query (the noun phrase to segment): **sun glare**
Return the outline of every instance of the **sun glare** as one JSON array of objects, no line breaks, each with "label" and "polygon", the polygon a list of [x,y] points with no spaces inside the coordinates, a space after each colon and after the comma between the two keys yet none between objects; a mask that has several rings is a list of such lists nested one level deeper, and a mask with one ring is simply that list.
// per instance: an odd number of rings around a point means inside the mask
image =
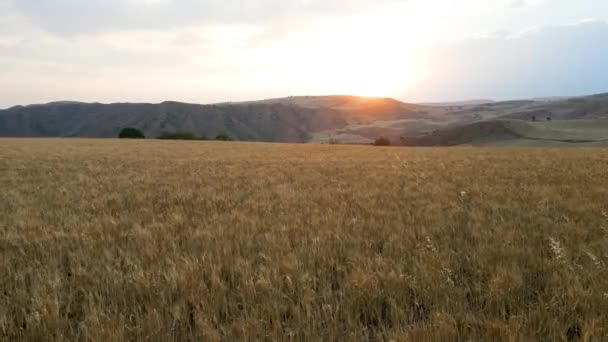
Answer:
[{"label": "sun glare", "polygon": [[335,31],[341,38],[333,56],[329,56],[326,65],[328,74],[335,72],[332,85],[346,93],[351,93],[364,96],[392,96],[402,91],[412,84],[418,76],[419,68],[416,53],[416,42],[403,40],[398,34],[399,30],[392,13],[383,12],[370,14],[366,17],[355,19],[344,27],[336,27]]},{"label": "sun glare", "polygon": [[300,34],[284,42],[273,54],[273,58],[283,66],[281,72],[283,77],[288,76],[308,88],[299,90],[305,92],[310,89],[318,93],[333,94],[348,94],[375,97],[395,96],[407,89],[420,77],[423,70],[422,59],[423,54],[421,40],[402,28],[404,19],[388,9],[346,19],[324,18],[313,29]]}]

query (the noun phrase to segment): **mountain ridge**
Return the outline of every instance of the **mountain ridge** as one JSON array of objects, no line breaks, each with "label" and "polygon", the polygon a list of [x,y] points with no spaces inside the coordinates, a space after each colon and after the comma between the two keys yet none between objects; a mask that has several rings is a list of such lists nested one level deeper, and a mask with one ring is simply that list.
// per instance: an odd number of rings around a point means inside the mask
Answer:
[{"label": "mountain ridge", "polygon": [[[6,110],[0,110],[0,136],[72,136],[95,137],[115,137],[123,126],[133,126],[143,130],[147,136],[159,136],[163,131],[178,132],[189,132],[199,135],[211,136],[223,133],[229,134],[241,140],[296,142],[307,142],[310,132],[341,127],[360,120],[366,116],[366,112],[348,111],[336,109],[330,104],[313,107],[289,102],[290,97],[250,102],[207,104],[197,104],[172,101],[166,101],[159,103],[87,103],[71,101],[57,101],[45,104],[12,107]],[[375,103],[373,114],[378,117],[392,119],[403,117],[411,111],[396,100],[369,99]],[[326,101],[335,100],[339,97],[327,97]],[[391,101],[391,105],[379,103]]]},{"label": "mountain ridge", "polygon": [[[552,121],[595,120],[608,119],[608,94],[598,94],[584,97],[570,97],[535,100],[531,99],[456,105],[428,105],[403,102],[392,98],[361,97],[346,95],[306,96],[293,96],[252,101],[200,104],[166,100],[159,103],[139,103],[119,102],[106,104],[97,102],[62,101],[13,107],[0,111],[0,136],[25,137],[116,137],[121,128],[134,127],[142,130],[149,137],[156,137],[165,132],[186,132],[201,136],[213,137],[219,134],[227,134],[239,140],[277,142],[326,142],[369,143],[379,137],[387,137],[397,143],[404,141],[418,141],[414,138],[437,134],[459,127],[493,120]],[[586,127],[592,129],[593,125],[577,127],[584,137]],[[462,131],[464,135],[476,129]]]}]

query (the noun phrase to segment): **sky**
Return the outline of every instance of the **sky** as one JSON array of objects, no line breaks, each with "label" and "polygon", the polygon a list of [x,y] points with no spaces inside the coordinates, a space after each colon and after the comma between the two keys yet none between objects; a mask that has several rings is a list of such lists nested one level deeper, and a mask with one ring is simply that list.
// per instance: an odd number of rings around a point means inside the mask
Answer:
[{"label": "sky", "polygon": [[89,0],[0,0],[0,107],[63,100],[95,102],[158,102],[169,100],[202,103],[249,100],[300,95],[323,95],[344,94],[391,97],[410,102],[431,102],[482,99],[500,100],[552,96],[569,96],[608,92],[608,1],[596,0]]}]

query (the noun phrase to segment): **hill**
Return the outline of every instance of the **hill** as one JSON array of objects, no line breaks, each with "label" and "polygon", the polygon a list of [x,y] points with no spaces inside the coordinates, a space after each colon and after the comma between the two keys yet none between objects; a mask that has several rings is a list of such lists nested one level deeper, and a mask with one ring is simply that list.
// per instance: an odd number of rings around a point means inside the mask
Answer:
[{"label": "hill", "polygon": [[462,120],[451,124],[439,126],[432,130],[406,132],[396,139],[400,144],[422,146],[449,146],[465,144],[484,145],[568,145],[572,146],[595,145],[608,145],[608,94],[599,94],[585,97],[532,100],[510,101],[483,104],[451,111],[445,115],[455,115]]},{"label": "hill", "polygon": [[494,103],[496,101],[489,99],[476,99],[472,100],[459,101],[449,102],[434,102],[421,103],[419,104],[427,106],[446,107],[470,106],[472,106],[486,104],[490,103]]},{"label": "hill", "polygon": [[404,145],[415,146],[445,146],[468,145],[591,145],[608,145],[608,120],[572,120],[535,122],[512,119],[483,121],[441,129],[414,137],[402,137],[399,142]]},{"label": "hill", "polygon": [[144,131],[147,136],[157,136],[164,132],[190,132],[197,135],[214,136],[221,133],[226,133],[241,140],[296,142],[308,142],[311,133],[339,128],[365,121],[381,119],[386,120],[402,119],[416,114],[417,106],[409,105],[390,99],[365,98],[341,96],[329,96],[327,97],[303,97],[279,99],[251,102],[204,105],[173,102],[165,102],[158,104],[114,103],[114,104],[58,102],[40,105],[18,106],[0,112],[0,136],[29,137],[115,137],[122,127],[136,127]]},{"label": "hill", "polygon": [[[608,119],[608,93],[584,97],[541,99],[495,102],[467,102],[447,104],[411,104],[388,98],[376,98],[349,96],[300,96],[256,101],[212,104],[206,105],[175,102],[164,102],[159,104],[137,103],[122,103],[106,104],[63,101],[37,105],[19,106],[0,111],[0,136],[27,137],[115,137],[122,127],[137,127],[150,137],[155,137],[164,132],[184,132],[211,137],[224,133],[243,141],[290,142],[313,142],[368,143],[379,137],[386,137],[397,143],[429,145],[477,142],[480,138],[488,144],[501,143],[508,139],[536,145],[552,141],[566,142],[570,140],[595,141],[595,120],[602,126],[602,120]],[[516,120],[536,123],[520,129],[504,122],[497,123],[496,120]],[[522,133],[521,129],[550,133],[548,140],[540,133]],[[551,126],[540,124],[550,118]],[[580,124],[571,123],[581,120]]]}]

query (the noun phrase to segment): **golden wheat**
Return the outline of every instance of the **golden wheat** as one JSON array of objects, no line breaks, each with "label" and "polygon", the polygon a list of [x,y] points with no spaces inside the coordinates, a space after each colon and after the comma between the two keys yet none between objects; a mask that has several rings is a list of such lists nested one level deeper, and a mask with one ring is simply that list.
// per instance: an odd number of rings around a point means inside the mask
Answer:
[{"label": "golden wheat", "polygon": [[353,146],[256,144],[240,143],[55,139],[2,139],[0,147],[0,339],[7,340],[295,340],[517,340],[608,339],[608,279],[604,265],[608,256],[607,218],[601,214],[608,209],[608,149],[418,149]]}]

